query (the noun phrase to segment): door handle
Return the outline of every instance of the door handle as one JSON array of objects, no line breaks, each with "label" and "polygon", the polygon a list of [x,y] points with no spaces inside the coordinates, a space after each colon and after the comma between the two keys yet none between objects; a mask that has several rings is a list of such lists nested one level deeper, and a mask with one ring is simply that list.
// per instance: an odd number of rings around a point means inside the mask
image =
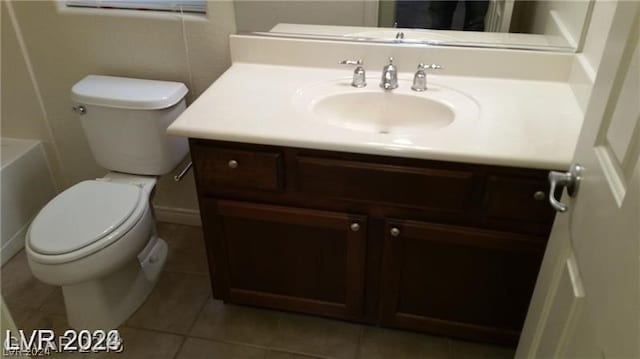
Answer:
[{"label": "door handle", "polygon": [[566,188],[570,197],[574,197],[578,192],[582,174],[583,168],[580,164],[574,164],[568,172],[564,172],[551,171],[548,176],[551,187],[549,193],[549,201],[552,207],[557,211],[563,213],[568,210],[568,205],[561,202],[555,197],[556,193],[556,187],[561,189]]}]

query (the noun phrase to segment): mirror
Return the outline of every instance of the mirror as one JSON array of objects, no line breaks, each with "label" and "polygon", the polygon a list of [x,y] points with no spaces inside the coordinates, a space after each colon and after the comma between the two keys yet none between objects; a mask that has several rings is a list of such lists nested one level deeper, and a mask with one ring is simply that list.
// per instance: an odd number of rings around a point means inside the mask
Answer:
[{"label": "mirror", "polygon": [[315,0],[285,1],[257,0],[253,1],[235,0],[236,23],[239,33],[254,33],[270,36],[321,38],[348,41],[363,41],[453,46],[471,46],[575,52],[580,46],[590,14],[593,0],[447,0],[443,1],[429,0]]}]

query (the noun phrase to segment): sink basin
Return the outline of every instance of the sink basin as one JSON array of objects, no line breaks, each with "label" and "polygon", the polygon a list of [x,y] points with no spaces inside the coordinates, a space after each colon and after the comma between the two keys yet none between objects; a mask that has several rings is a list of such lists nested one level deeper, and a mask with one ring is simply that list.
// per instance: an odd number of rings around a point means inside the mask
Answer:
[{"label": "sink basin", "polygon": [[368,87],[356,88],[351,85],[351,77],[317,82],[298,89],[292,99],[292,104],[297,111],[300,118],[351,131],[380,135],[400,135],[404,137],[439,131],[477,121],[480,116],[480,108],[477,102],[467,94],[434,82],[430,82],[429,89],[423,92],[411,91],[411,80],[399,79],[399,87],[390,92],[377,87],[378,78],[367,78]]},{"label": "sink basin", "polygon": [[415,130],[432,130],[447,126],[453,122],[455,118],[454,112],[447,105],[442,102],[428,98],[409,95],[383,92],[352,92],[332,95],[322,98],[315,103],[312,108],[316,115],[326,120],[329,124],[352,130],[374,133],[390,134]]}]

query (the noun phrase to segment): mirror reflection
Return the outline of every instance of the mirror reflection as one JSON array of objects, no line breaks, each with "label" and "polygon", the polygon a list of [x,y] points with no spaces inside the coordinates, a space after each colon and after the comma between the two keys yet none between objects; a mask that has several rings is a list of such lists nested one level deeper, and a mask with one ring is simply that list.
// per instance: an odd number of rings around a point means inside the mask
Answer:
[{"label": "mirror reflection", "polygon": [[317,36],[359,41],[389,41],[405,43],[412,43],[542,49],[561,51],[574,51],[579,47],[592,4],[591,0],[415,0],[283,1],[241,1],[235,1],[236,22],[239,33],[258,32],[274,36]]},{"label": "mirror reflection", "polygon": [[[485,19],[489,6],[489,0],[465,1],[454,1],[400,0],[395,2],[395,24],[400,27],[405,28],[418,28],[442,30],[485,31]],[[456,20],[454,23],[454,15],[456,15]],[[456,11],[459,7],[461,10]]]}]

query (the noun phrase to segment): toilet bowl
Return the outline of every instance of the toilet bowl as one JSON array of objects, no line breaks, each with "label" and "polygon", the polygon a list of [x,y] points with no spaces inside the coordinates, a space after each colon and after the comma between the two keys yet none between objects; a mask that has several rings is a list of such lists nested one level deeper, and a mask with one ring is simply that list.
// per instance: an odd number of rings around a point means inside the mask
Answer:
[{"label": "toilet bowl", "polygon": [[155,184],[156,178],[120,175],[114,178],[109,175],[102,179],[81,182],[61,193],[44,207],[33,221],[27,234],[25,246],[30,267],[35,277],[48,284],[62,286],[69,324],[76,329],[114,329],[127,319],[142,303],[154,286],[166,260],[167,244],[157,236],[149,202],[149,196]]},{"label": "toilet bowl", "polygon": [[72,186],[51,200],[37,215],[28,229],[25,246],[29,265],[35,277],[45,283],[62,287],[68,322],[72,328],[79,330],[115,329],[127,320],[150,294],[166,262],[168,244],[157,236],[150,200],[158,176],[166,173],[175,167],[188,153],[187,140],[166,135],[166,129],[185,108],[186,87],[182,83],[106,76],[89,75],[73,86],[72,95],[80,122],[87,137],[92,153],[98,164],[111,171],[103,178],[83,181]]}]

